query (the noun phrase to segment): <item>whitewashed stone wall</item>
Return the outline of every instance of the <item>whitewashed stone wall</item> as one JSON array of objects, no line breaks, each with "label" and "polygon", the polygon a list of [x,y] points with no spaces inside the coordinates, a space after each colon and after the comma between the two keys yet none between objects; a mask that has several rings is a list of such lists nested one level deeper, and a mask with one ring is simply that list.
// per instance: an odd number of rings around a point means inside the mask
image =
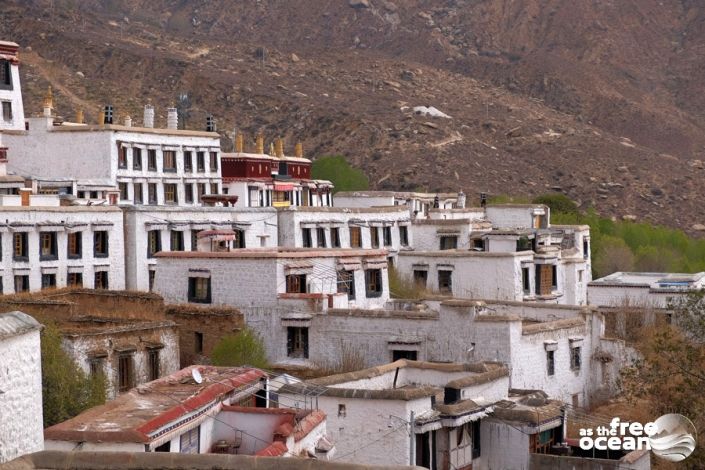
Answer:
[{"label": "whitewashed stone wall", "polygon": [[457,236],[457,249],[463,250],[467,250],[471,248],[470,241],[471,225],[469,219],[437,220],[416,220],[410,229],[413,233],[415,242],[414,247],[415,251],[434,251],[439,250],[442,236]]},{"label": "whitewashed stone wall", "polygon": [[[122,211],[115,207],[70,207],[2,207],[4,221],[0,222],[0,234],[3,265],[0,269],[3,293],[9,294],[15,291],[14,278],[18,275],[28,275],[30,292],[41,290],[43,273],[56,273],[56,288],[67,287],[69,268],[82,272],[84,288],[94,288],[95,271],[104,271],[108,273],[108,285],[111,290],[121,290],[125,288],[123,216]],[[40,235],[42,231],[56,232],[57,260],[40,260]],[[68,228],[76,224],[81,225],[78,229],[82,234],[82,257],[78,259],[68,259]],[[27,232],[28,261],[17,261],[13,259],[14,250],[13,234],[19,232]],[[108,257],[94,257],[94,235],[95,231],[108,231]]]},{"label": "whitewashed stone wall", "polygon": [[15,65],[10,65],[12,86],[12,90],[0,89],[0,102],[7,102],[11,103],[12,113],[12,119],[9,121],[4,120],[3,113],[0,113],[0,129],[11,130],[24,130],[25,126],[25,117],[24,113],[19,70],[19,66]]},{"label": "whitewashed stone wall", "polygon": [[171,251],[171,230],[183,231],[184,251],[192,251],[192,238],[198,230],[227,229],[235,229],[244,231],[246,248],[271,247],[277,246],[277,217],[276,210],[272,208],[255,208],[209,207],[191,208],[177,207],[124,206],[127,243],[125,247],[126,279],[127,289],[145,291],[149,290],[149,272],[156,269],[157,259],[148,257],[148,231],[153,230],[160,230],[161,251]]},{"label": "whitewashed stone wall", "polygon": [[547,206],[540,204],[509,204],[507,205],[488,205],[486,208],[486,217],[491,222],[494,229],[538,228],[535,226],[536,214],[543,213],[545,219],[550,221],[550,210]]},{"label": "whitewashed stone wall", "polygon": [[[43,450],[43,427],[40,334],[40,325],[32,318],[16,311],[27,325],[35,324],[35,329],[14,334],[4,328],[0,336],[0,408],[0,464],[14,459],[26,454]],[[0,322],[5,323],[1,316]]]}]

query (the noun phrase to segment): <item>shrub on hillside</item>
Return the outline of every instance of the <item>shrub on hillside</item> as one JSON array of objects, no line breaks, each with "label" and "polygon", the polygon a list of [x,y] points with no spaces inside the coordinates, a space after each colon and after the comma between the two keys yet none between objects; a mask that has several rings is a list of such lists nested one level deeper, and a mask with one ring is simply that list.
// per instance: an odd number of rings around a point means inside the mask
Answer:
[{"label": "shrub on hillside", "polygon": [[329,156],[323,157],[315,161],[312,166],[311,173],[312,179],[327,180],[332,182],[334,186],[333,192],[334,194],[340,191],[360,191],[369,189],[369,180],[361,170],[351,167],[343,155],[337,156]]}]

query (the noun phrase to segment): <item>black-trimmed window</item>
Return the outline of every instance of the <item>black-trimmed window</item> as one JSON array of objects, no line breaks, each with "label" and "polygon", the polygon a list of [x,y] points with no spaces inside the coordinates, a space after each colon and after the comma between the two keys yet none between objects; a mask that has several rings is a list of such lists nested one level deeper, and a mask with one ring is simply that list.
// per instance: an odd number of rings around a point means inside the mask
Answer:
[{"label": "black-trimmed window", "polygon": [[372,248],[377,248],[380,246],[379,239],[379,228],[377,227],[370,227],[371,245]]},{"label": "black-trimmed window", "polygon": [[29,275],[14,275],[14,281],[15,293],[19,293],[28,292],[30,288],[29,285]]},{"label": "black-trimmed window", "polygon": [[241,230],[235,229],[234,232],[234,239],[232,245],[234,249],[242,249],[246,248],[245,230]]},{"label": "black-trimmed window", "polygon": [[362,246],[361,227],[350,227],[350,248],[361,248]]},{"label": "black-trimmed window", "polygon": [[104,360],[105,356],[92,356],[88,359],[90,375],[95,378],[99,377],[104,375]]},{"label": "black-trimmed window", "polygon": [[191,183],[186,183],[184,186],[184,195],[185,203],[193,203],[194,199],[193,194],[193,184]]},{"label": "black-trimmed window", "polygon": [[425,289],[427,286],[428,275],[428,271],[426,270],[414,270],[413,273],[413,279],[415,284]]},{"label": "black-trimmed window", "polygon": [[408,238],[408,227],[406,226],[399,226],[400,244],[403,246],[407,246],[409,245]]},{"label": "black-trimmed window", "polygon": [[118,387],[120,392],[124,392],[129,390],[133,387],[134,375],[134,360],[132,354],[123,354],[118,357]]},{"label": "black-trimmed window", "polygon": [[164,189],[165,203],[170,204],[174,204],[178,202],[177,184],[172,183],[164,183]]},{"label": "black-trimmed window", "polygon": [[108,257],[109,253],[109,248],[108,244],[109,242],[108,231],[95,231],[94,234],[94,257]]},{"label": "black-trimmed window", "polygon": [[440,250],[444,250],[457,249],[458,236],[454,235],[450,236],[449,234],[445,236],[441,236],[440,243]]},{"label": "black-trimmed window", "polygon": [[158,203],[157,188],[157,184],[155,183],[148,183],[148,204],[152,205],[156,205]]},{"label": "black-trimmed window", "polygon": [[292,275],[286,275],[286,293],[306,293],[306,274],[294,274]]},{"label": "black-trimmed window", "polygon": [[317,247],[321,248],[325,248],[326,246],[326,233],[325,228],[324,228],[318,227],[320,228],[316,228],[317,246]]},{"label": "black-trimmed window", "polygon": [[202,332],[194,332],[194,352],[197,354],[202,354],[203,352],[204,336]]},{"label": "black-trimmed window", "polygon": [[530,268],[526,267],[528,268],[522,268],[522,280],[523,290],[524,294],[529,294],[531,293],[530,286]]},{"label": "black-trimmed window", "polygon": [[170,150],[166,150],[162,152],[163,154],[163,170],[166,172],[177,172],[176,161],[176,151]]},{"label": "black-trimmed window", "polygon": [[47,289],[55,288],[56,286],[56,274],[52,273],[43,273],[42,276],[42,287],[41,285],[42,290]]},{"label": "black-trimmed window", "polygon": [[201,203],[201,199],[202,197],[205,193],[206,184],[204,183],[197,183],[197,202]]},{"label": "black-trimmed window", "polygon": [[78,259],[82,258],[82,232],[68,233],[67,246],[67,257],[70,259]]},{"label": "black-trimmed window", "polygon": [[106,271],[97,271],[94,275],[94,283],[95,289],[109,289],[109,285],[108,272]]},{"label": "black-trimmed window", "polygon": [[472,422],[472,460],[479,458],[481,455],[481,420],[479,419]]},{"label": "black-trimmed window", "polygon": [[555,373],[555,356],[554,351],[546,351],[547,368],[547,372],[548,376],[553,376]]},{"label": "black-trimmed window", "polygon": [[307,327],[287,327],[287,356],[294,358],[309,358],[309,332]]},{"label": "black-trimmed window", "polygon": [[132,149],[133,161],[133,169],[137,170],[141,170],[142,168],[142,149],[140,148],[134,148]]},{"label": "black-trimmed window", "polygon": [[312,242],[311,229],[309,228],[302,228],[302,246],[306,248],[308,248],[312,247]]},{"label": "black-trimmed window", "polygon": [[158,379],[160,375],[159,372],[160,368],[159,353],[159,349],[150,349],[148,352],[148,380],[153,381]]},{"label": "black-trimmed window", "polygon": [[28,234],[25,232],[18,232],[13,234],[13,261],[28,261]]},{"label": "black-trimmed window", "polygon": [[205,172],[205,152],[197,152],[197,172]]},{"label": "black-trimmed window", "polygon": [[128,199],[128,183],[123,182],[119,182],[118,185],[120,193],[120,200],[123,201]]},{"label": "black-trimmed window", "polygon": [[156,171],[157,169],[157,161],[156,150],[154,149],[149,149],[147,150],[148,158],[148,170],[151,171]]},{"label": "black-trimmed window", "polygon": [[182,231],[172,230],[170,239],[171,243],[171,248],[170,246],[171,251],[185,251],[184,239],[184,235]]},{"label": "black-trimmed window", "polygon": [[155,277],[156,271],[152,269],[151,268],[148,272],[149,290],[151,292],[153,291],[154,287]]},{"label": "black-trimmed window", "polygon": [[143,204],[143,187],[141,183],[135,183],[133,188],[134,192],[134,203],[137,204]]},{"label": "black-trimmed window", "polygon": [[161,251],[161,230],[152,230],[148,232],[148,250],[147,254],[148,258],[152,258],[155,254]]},{"label": "black-trimmed window", "polygon": [[348,300],[355,300],[355,290],[354,271],[338,271],[337,274],[338,279],[337,280],[338,286],[337,293],[347,293]]},{"label": "black-trimmed window", "polygon": [[211,279],[202,277],[190,277],[188,287],[188,301],[195,303],[211,303]]},{"label": "black-trimmed window", "polygon": [[210,152],[210,171],[214,172],[218,170],[218,156],[217,152]]},{"label": "black-trimmed window", "polygon": [[82,287],[83,285],[83,280],[82,273],[67,273],[67,286],[70,287]]},{"label": "black-trimmed window", "polygon": [[119,149],[118,164],[118,168],[123,169],[127,168],[127,164],[128,148],[126,147],[120,146]]},{"label": "black-trimmed window", "polygon": [[384,246],[391,246],[392,244],[392,236],[391,227],[383,227],[383,240]]},{"label": "black-trimmed window", "polygon": [[11,68],[11,62],[6,60],[0,60],[0,89],[7,90],[12,90],[13,86]]},{"label": "black-trimmed window", "polygon": [[444,270],[438,270],[438,279],[439,291],[444,294],[452,294],[452,271]]},{"label": "black-trimmed window", "polygon": [[331,229],[331,247],[335,248],[339,248],[341,247],[340,234],[340,229],[335,227],[334,227],[332,228]]},{"label": "black-trimmed window", "polygon": [[382,276],[382,269],[369,269],[365,270],[366,292],[366,297],[368,298],[381,297],[383,289]]},{"label": "black-trimmed window", "polygon": [[58,259],[57,238],[57,232],[40,232],[39,236],[40,244],[39,249],[40,257],[40,261],[53,260]]},{"label": "black-trimmed window", "polygon": [[581,356],[581,346],[570,347],[571,367],[572,370],[580,370],[582,361]]},{"label": "black-trimmed window", "polygon": [[183,156],[184,154],[184,171],[187,172],[191,172],[193,169],[193,152],[191,151],[184,151]]},{"label": "black-trimmed window", "polygon": [[2,108],[2,116],[4,121],[6,122],[10,122],[13,120],[12,103],[13,102],[8,101],[4,101],[0,103],[0,104]]}]

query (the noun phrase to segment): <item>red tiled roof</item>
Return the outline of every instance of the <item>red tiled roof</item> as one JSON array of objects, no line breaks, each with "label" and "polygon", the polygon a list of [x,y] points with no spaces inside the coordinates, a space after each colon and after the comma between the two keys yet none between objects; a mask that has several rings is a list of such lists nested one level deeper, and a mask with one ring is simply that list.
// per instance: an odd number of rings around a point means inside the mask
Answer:
[{"label": "red tiled roof", "polygon": [[326,414],[321,410],[314,411],[299,422],[296,431],[294,435],[295,442],[298,442],[306,436],[326,419]]},{"label": "red tiled roof", "polygon": [[288,450],[285,444],[281,442],[275,442],[264,449],[254,454],[254,456],[258,456],[279,457],[285,455],[288,451]]}]

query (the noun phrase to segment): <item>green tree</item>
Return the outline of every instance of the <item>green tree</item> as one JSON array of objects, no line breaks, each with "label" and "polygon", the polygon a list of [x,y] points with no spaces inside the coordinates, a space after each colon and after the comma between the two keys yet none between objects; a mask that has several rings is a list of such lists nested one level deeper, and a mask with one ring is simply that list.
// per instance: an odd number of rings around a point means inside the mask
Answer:
[{"label": "green tree", "polygon": [[257,332],[247,328],[234,335],[229,335],[223,338],[215,347],[211,356],[211,364],[215,366],[238,366],[247,365],[259,368],[267,369],[269,365],[263,340]]},{"label": "green tree", "polygon": [[71,358],[67,352],[62,348],[62,335],[56,323],[52,320],[41,320],[45,327],[41,334],[42,380],[43,408],[44,428],[48,427],[74,417],[88,409],[105,403],[108,389],[108,379],[102,374],[95,376],[86,374]]},{"label": "green tree", "polygon": [[551,215],[559,213],[562,214],[571,214],[576,216],[580,215],[580,211],[577,205],[567,196],[563,194],[552,194],[548,195],[543,195],[538,197],[533,200],[533,204],[545,204],[551,209]]},{"label": "green tree", "polygon": [[343,155],[336,156],[328,156],[320,158],[313,163],[311,171],[311,175],[312,179],[328,180],[334,184],[333,194],[341,191],[360,191],[369,189],[369,180],[361,170],[351,167]]},{"label": "green tree", "polygon": [[599,278],[620,271],[632,271],[634,268],[634,255],[631,250],[624,241],[620,238],[609,236],[603,236],[601,242],[601,247],[599,252],[593,251],[593,266]]}]

